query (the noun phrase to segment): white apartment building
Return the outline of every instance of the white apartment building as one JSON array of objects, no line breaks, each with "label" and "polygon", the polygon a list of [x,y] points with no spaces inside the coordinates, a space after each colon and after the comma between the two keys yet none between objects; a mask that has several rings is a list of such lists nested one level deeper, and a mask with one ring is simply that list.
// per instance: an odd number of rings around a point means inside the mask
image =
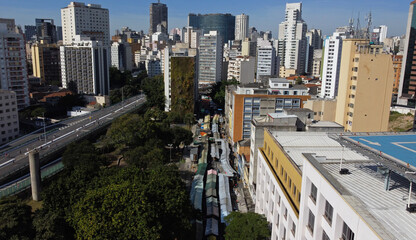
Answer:
[{"label": "white apartment building", "polygon": [[307,30],[307,26],[302,17],[302,3],[287,3],[286,6],[285,21],[280,24],[279,23],[278,43],[279,51],[278,49],[280,60],[280,65],[284,66],[287,69],[296,69],[297,74],[301,74],[305,72],[307,65],[306,59],[307,49],[307,40],[305,36]]},{"label": "white apartment building", "polygon": [[[264,145],[258,149],[257,185],[256,194],[256,212],[265,215],[271,226],[272,231],[271,239],[325,240],[332,239],[352,240],[369,239],[395,239],[412,240],[416,234],[416,217],[409,207],[415,200],[415,192],[409,193],[409,181],[416,181],[415,176],[404,173],[415,167],[400,163],[399,169],[391,155],[381,154],[371,147],[361,147],[353,138],[361,138],[342,134],[334,134],[311,132],[283,132],[264,130]],[[401,135],[393,134],[397,141],[403,141],[410,138],[416,138],[414,134],[405,134]],[[387,139],[393,136],[383,136]],[[343,168],[343,175],[339,170]]]},{"label": "white apartment building", "polygon": [[254,82],[255,78],[255,57],[243,56],[239,56],[235,58],[231,58],[229,61],[227,77],[228,80],[236,79],[239,83],[243,83],[243,84],[247,83]]},{"label": "white apartment building", "polygon": [[199,46],[199,40],[202,34],[202,30],[192,28],[194,27],[189,27],[184,28],[182,32],[182,38],[184,43],[188,43],[189,47],[197,49]]},{"label": "white apartment building", "polygon": [[235,24],[235,40],[244,40],[249,37],[249,16],[244,14],[238,15],[236,15]]},{"label": "white apartment building", "polygon": [[113,42],[111,46],[111,64],[114,68],[115,67],[121,71],[132,71],[133,67],[133,59],[131,47],[129,43],[125,42]]},{"label": "white apartment building", "polygon": [[152,77],[163,74],[162,73],[162,61],[159,59],[146,59],[145,64],[146,69],[148,77]]},{"label": "white apartment building", "polygon": [[72,86],[76,87],[77,92],[81,94],[108,95],[110,86],[109,75],[109,66],[111,62],[109,58],[110,54],[108,53],[110,48],[106,46],[100,41],[93,41],[86,38],[81,38],[80,36],[76,36],[75,41],[70,44],[66,45],[60,47],[61,66],[62,78],[62,84],[64,88],[71,88]]},{"label": "white apartment building", "polygon": [[259,80],[261,75],[262,76],[276,76],[277,74],[277,69],[279,69],[279,66],[276,67],[277,58],[276,51],[276,50],[271,42],[267,40],[261,39],[259,38],[257,41],[257,70],[256,79]]},{"label": "white apartment building", "polygon": [[0,146],[18,137],[19,135],[18,107],[17,102],[16,93],[12,91],[4,90],[0,89]]},{"label": "white apartment building", "polygon": [[322,73],[322,81],[320,97],[324,98],[335,98],[338,92],[339,76],[342,48],[342,40],[346,37],[345,33],[341,32],[334,32],[332,36],[328,37],[324,42],[323,64]]},{"label": "white apartment building", "polygon": [[216,84],[214,83],[221,81],[222,66],[223,50],[223,42],[222,38],[217,31],[211,31],[207,34],[205,34],[200,38],[199,55],[199,65],[198,76],[199,86]]},{"label": "white apartment building", "polygon": [[110,46],[111,44],[110,40],[109,11],[108,9],[101,8],[101,5],[95,4],[89,4],[85,5],[84,3],[76,2],[72,2],[66,7],[61,9],[62,32],[63,36],[63,44],[70,44],[75,39],[76,35],[80,35],[83,37],[89,37],[95,41],[102,41],[105,46]]},{"label": "white apartment building", "polygon": [[4,23],[0,23],[0,89],[14,91],[16,95],[17,108],[22,109],[30,105],[28,83],[28,77],[26,61],[25,39],[23,35],[15,32],[14,20],[10,18],[10,24]]}]

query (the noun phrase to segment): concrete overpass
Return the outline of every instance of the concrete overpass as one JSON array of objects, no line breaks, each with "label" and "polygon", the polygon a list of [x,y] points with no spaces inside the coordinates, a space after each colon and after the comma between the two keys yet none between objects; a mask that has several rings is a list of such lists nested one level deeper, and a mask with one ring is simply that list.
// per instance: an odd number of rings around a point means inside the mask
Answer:
[{"label": "concrete overpass", "polygon": [[39,130],[15,140],[7,145],[0,148],[0,185],[12,180],[17,176],[22,175],[28,172],[28,152],[36,148],[40,153],[41,166],[52,160],[56,159],[64,150],[68,144],[78,141],[105,128],[115,119],[127,113],[132,112],[140,108],[146,102],[145,95],[142,94],[128,99],[123,102],[90,113],[91,114],[68,119],[62,122],[48,126],[45,138],[44,132]]}]

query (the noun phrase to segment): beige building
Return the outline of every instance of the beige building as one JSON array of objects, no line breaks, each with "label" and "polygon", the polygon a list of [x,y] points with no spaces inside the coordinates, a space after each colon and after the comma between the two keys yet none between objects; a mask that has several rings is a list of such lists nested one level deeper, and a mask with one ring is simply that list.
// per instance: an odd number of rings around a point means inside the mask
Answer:
[{"label": "beige building", "polygon": [[230,59],[228,68],[227,79],[229,80],[236,79],[239,83],[243,83],[243,84],[247,83],[254,82],[255,76],[255,57],[243,56],[238,56],[235,58]]},{"label": "beige building", "polygon": [[296,75],[296,69],[288,69],[283,66],[280,66],[279,73],[279,77],[284,78],[285,78]]},{"label": "beige building", "polygon": [[59,46],[55,44],[50,44],[36,43],[31,46],[31,50],[33,69],[33,76],[40,78],[43,84],[47,84],[60,85],[61,83],[61,77],[60,54],[60,50]]},{"label": "beige building", "polygon": [[18,137],[19,133],[19,127],[18,112],[16,94],[15,92],[6,90],[0,90],[0,146]]},{"label": "beige building", "polygon": [[338,123],[344,126],[345,130],[351,132],[372,132],[387,131],[388,125],[393,85],[394,78],[393,73],[393,65],[391,56],[387,54],[382,54],[382,45],[369,45],[368,40],[346,39],[343,43],[337,102],[335,120]]},{"label": "beige building", "polygon": [[319,121],[335,121],[336,109],[337,103],[336,99],[324,99],[318,98],[320,99],[311,99],[306,102],[305,101],[304,108],[311,109],[314,113],[313,119]]}]

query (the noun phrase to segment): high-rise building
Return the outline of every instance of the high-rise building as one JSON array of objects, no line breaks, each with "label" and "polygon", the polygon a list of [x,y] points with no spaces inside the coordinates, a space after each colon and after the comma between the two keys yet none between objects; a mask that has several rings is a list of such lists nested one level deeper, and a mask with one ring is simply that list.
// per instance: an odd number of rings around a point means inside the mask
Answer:
[{"label": "high-rise building", "polygon": [[400,77],[402,65],[403,57],[402,55],[392,55],[394,72],[394,79],[393,90],[393,94],[398,94],[399,84],[400,86]]},{"label": "high-rise building", "polygon": [[311,72],[312,76],[318,78],[320,77],[321,70],[322,64],[322,49],[317,49],[313,51],[313,56]]},{"label": "high-rise building", "polygon": [[56,30],[57,41],[62,41],[63,39],[62,30],[62,26],[58,26],[57,25]]},{"label": "high-rise building", "polygon": [[26,41],[28,41],[32,40],[32,37],[36,36],[37,31],[37,27],[33,25],[26,25],[24,26],[25,32],[25,37]]},{"label": "high-rise building", "polygon": [[0,146],[18,137],[19,135],[19,130],[18,109],[17,102],[16,93],[12,91],[0,89]]},{"label": "high-rise building", "polygon": [[[415,11],[416,1],[411,1],[410,5],[407,26],[405,38],[404,43],[404,50],[402,66],[400,79],[400,83],[398,96],[400,97],[411,98],[415,99],[416,89],[416,72],[412,69],[416,69],[416,13]],[[398,104],[400,101],[398,99]]]},{"label": "high-rise building", "polygon": [[[151,3],[150,8],[150,22],[149,35],[151,35],[154,33],[158,32],[162,32],[166,34],[168,34],[168,9],[166,5],[167,4],[160,3],[160,1],[157,2],[159,3]],[[158,31],[158,25],[159,27],[161,31]]]},{"label": "high-rise building", "polygon": [[62,81],[61,78],[60,53],[60,48],[56,44],[38,43],[34,43],[31,48],[32,55],[33,75],[36,77],[40,78],[42,84],[46,84],[47,85],[51,84],[60,86]]},{"label": "high-rise building", "polygon": [[56,43],[57,41],[57,35],[56,27],[54,24],[54,20],[52,19],[35,19],[36,32],[37,38],[38,41],[42,40],[48,43]]},{"label": "high-rise building", "polygon": [[286,8],[285,21],[279,24],[278,45],[278,52],[280,59],[280,65],[285,67],[287,69],[295,69],[298,74],[303,74],[307,69],[306,55],[307,53],[307,42],[306,35],[307,27],[306,23],[302,20],[302,3],[287,3]]},{"label": "high-rise building", "polygon": [[112,46],[111,47],[111,64],[114,68],[115,67],[121,71],[132,71],[133,67],[133,54],[129,43],[120,41],[118,42],[113,42]]},{"label": "high-rise building", "polygon": [[233,58],[229,60],[227,79],[230,80],[234,79],[243,84],[254,82],[255,78],[255,57],[245,56],[238,56],[235,58]]},{"label": "high-rise building", "polygon": [[223,52],[223,40],[222,36],[215,31],[210,31],[209,33],[204,35],[200,37],[199,56],[199,67],[198,76],[199,86],[208,84],[211,85],[217,82],[221,81],[222,66]]},{"label": "high-rise building", "polygon": [[199,41],[200,37],[202,34],[202,30],[196,29],[192,27],[187,27],[182,30],[182,40],[184,43],[188,43],[189,47],[192,48],[198,48],[199,46]]},{"label": "high-rise building", "polygon": [[162,73],[162,61],[159,59],[146,59],[145,62],[145,66],[147,73],[148,76],[151,77],[152,77],[163,74]]},{"label": "high-rise building", "polygon": [[29,98],[28,81],[28,77],[26,61],[25,42],[23,34],[15,32],[14,19],[0,19],[0,47],[0,70],[0,89],[14,91],[16,94],[17,105],[20,110],[30,105]]},{"label": "high-rise building", "polygon": [[192,13],[188,15],[188,26],[189,26],[203,30],[203,33],[206,34],[212,31],[217,31],[219,35],[223,38],[224,43],[226,43],[230,40],[234,40],[235,36],[234,37],[235,31],[235,16],[228,14],[199,14],[197,15]]},{"label": "high-rise building", "polygon": [[320,29],[311,29],[305,34],[309,45],[314,49],[312,50],[321,49],[322,49],[322,43],[323,45],[322,37],[322,33]]},{"label": "high-rise building", "polygon": [[370,45],[368,40],[348,39],[344,39],[342,45],[342,49],[336,112],[335,121],[343,125],[346,131],[353,132],[373,132],[388,131],[388,126],[393,85],[393,70],[392,57],[388,54],[382,53],[382,45]]},{"label": "high-rise building", "polygon": [[85,5],[84,3],[76,2],[72,2],[66,7],[61,9],[61,14],[63,37],[63,44],[71,44],[74,40],[76,35],[80,35],[82,37],[89,37],[93,41],[102,41],[104,46],[111,46],[110,39],[109,13],[108,9],[101,8],[101,5],[95,4],[89,4]]},{"label": "high-rise building", "polygon": [[385,40],[387,37],[387,33],[388,27],[385,25],[380,25],[380,26],[373,29],[371,36],[371,41],[375,44],[383,44]]},{"label": "high-rise building", "polygon": [[227,132],[230,137],[229,141],[233,144],[244,139],[250,139],[251,133],[251,122],[254,117],[264,117],[271,113],[280,113],[287,109],[298,109],[303,108],[303,104],[311,97],[307,94],[308,90],[307,87],[300,85],[291,85],[288,80],[277,78],[269,78],[268,81],[244,84],[241,84],[236,87],[230,87],[226,90],[225,103],[225,109],[228,125]]},{"label": "high-rise building", "polygon": [[337,96],[338,90],[339,73],[341,57],[342,49],[342,41],[345,37],[344,33],[335,32],[334,34],[326,39],[325,40],[323,58],[322,79],[321,92],[320,96],[323,98],[334,98]]},{"label": "high-rise building", "polygon": [[261,39],[258,39],[257,44],[257,71],[256,79],[259,80],[261,75],[262,76],[276,76],[278,67],[276,69],[277,56],[276,51],[273,45],[270,41]]},{"label": "high-rise building", "polygon": [[236,16],[235,21],[235,40],[244,40],[249,37],[249,16],[244,14],[238,15]]},{"label": "high-rise building", "polygon": [[72,43],[60,47],[61,66],[62,78],[62,85],[63,87],[81,94],[104,95],[108,95],[110,86],[109,75],[109,67],[111,63],[108,46],[104,45],[101,41],[93,41],[88,38],[82,38],[78,35]]}]

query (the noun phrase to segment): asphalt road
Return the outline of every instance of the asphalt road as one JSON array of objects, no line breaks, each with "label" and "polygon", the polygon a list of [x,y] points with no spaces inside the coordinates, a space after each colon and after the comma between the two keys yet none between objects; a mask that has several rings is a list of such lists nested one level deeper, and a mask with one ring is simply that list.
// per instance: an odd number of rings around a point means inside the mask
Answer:
[{"label": "asphalt road", "polygon": [[140,95],[127,99],[123,103],[119,103],[103,109],[95,111],[90,114],[78,117],[71,118],[62,122],[48,126],[45,140],[43,129],[24,136],[8,144],[9,145],[0,150],[0,180],[28,165],[28,152],[37,149],[40,154],[40,158],[55,150],[64,146],[80,138],[86,133],[96,130],[103,124],[109,122],[142,104],[145,103],[145,95]]}]

